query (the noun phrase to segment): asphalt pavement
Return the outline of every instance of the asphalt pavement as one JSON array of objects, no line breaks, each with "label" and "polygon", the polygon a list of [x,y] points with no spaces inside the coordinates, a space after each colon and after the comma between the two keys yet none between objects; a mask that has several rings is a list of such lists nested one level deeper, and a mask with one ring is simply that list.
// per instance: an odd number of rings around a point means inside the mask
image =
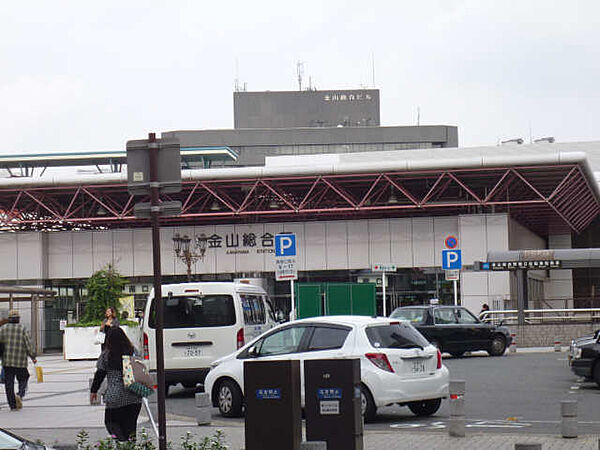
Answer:
[{"label": "asphalt pavement", "polygon": [[[480,356],[445,360],[454,379],[461,375],[467,382],[467,438],[449,438],[446,426],[448,417],[445,405],[434,417],[418,420],[404,408],[386,408],[376,423],[366,425],[364,436],[365,449],[467,449],[513,449],[515,443],[541,443],[543,449],[599,449],[600,418],[592,409],[598,402],[600,389],[582,385],[569,371],[564,360],[566,353],[553,353],[544,348],[544,353],[520,353],[500,358]],[[61,355],[44,355],[38,359],[44,370],[44,383],[37,383],[33,377],[21,411],[10,412],[2,389],[0,397],[0,426],[32,440],[56,446],[75,444],[77,433],[86,429],[92,442],[107,436],[103,423],[104,407],[89,405],[89,379],[94,373],[95,361],[64,361]],[[189,405],[194,404],[193,391],[174,388],[167,402],[167,438],[176,447],[181,437],[189,431],[197,438],[213,435],[217,429],[222,430],[231,449],[244,449],[244,431],[243,420],[223,419],[214,412],[211,426],[197,426]],[[581,399],[579,420],[580,432],[577,439],[564,439],[559,436],[558,402],[565,396]],[[145,429],[152,435],[152,429],[144,410],[138,422],[138,430]],[[509,392],[496,388],[512,376],[515,382]],[[533,390],[525,380],[536,374],[539,386]],[[547,426],[538,426],[531,416],[536,410]],[[495,409],[478,410],[485,402],[495,404]],[[520,405],[509,407],[515,398],[521,400]],[[552,383],[550,388],[543,387],[543,383]]]}]

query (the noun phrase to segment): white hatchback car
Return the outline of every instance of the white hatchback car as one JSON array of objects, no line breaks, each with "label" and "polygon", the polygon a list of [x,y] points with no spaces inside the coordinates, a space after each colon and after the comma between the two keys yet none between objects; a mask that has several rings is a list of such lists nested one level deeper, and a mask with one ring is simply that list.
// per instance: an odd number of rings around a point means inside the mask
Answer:
[{"label": "white hatchback car", "polygon": [[205,392],[210,393],[213,405],[218,407],[224,417],[241,416],[243,407],[243,365],[246,360],[269,360],[296,359],[301,361],[302,397],[302,406],[304,402],[303,362],[308,359],[359,358],[361,362],[361,399],[362,413],[366,421],[374,420],[378,407],[396,404],[409,407],[414,414],[421,416],[433,415],[439,408],[443,399],[448,397],[449,372],[443,364],[440,352],[425,339],[410,323],[394,320],[361,316],[327,316],[304,319],[283,324],[265,333],[235,352],[213,362],[205,381]]}]

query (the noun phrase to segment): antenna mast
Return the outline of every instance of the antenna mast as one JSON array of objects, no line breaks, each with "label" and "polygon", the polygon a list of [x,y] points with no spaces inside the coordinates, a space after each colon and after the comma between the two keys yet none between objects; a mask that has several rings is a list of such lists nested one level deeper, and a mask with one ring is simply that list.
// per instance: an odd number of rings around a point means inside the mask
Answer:
[{"label": "antenna mast", "polygon": [[235,92],[239,92],[240,91],[239,86],[239,67],[238,58],[236,58],[235,61],[235,75],[234,86]]},{"label": "antenna mast", "polygon": [[302,80],[304,72],[304,63],[299,61],[298,63],[297,61],[297,71],[298,81],[299,91],[302,91]]},{"label": "antenna mast", "polygon": [[375,88],[375,63],[374,54],[373,51],[371,55],[372,69],[372,87]]}]

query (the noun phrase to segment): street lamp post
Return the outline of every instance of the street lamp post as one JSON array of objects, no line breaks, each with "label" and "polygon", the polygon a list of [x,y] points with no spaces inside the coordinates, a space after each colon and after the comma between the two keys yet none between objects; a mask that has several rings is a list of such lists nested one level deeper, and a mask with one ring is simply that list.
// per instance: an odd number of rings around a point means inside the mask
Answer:
[{"label": "street lamp post", "polygon": [[197,253],[191,248],[192,239],[187,235],[182,236],[176,232],[173,238],[175,255],[186,265],[188,282],[192,281],[192,265],[198,260],[203,260],[206,250],[208,238],[203,233],[195,237],[194,244],[198,251]]}]

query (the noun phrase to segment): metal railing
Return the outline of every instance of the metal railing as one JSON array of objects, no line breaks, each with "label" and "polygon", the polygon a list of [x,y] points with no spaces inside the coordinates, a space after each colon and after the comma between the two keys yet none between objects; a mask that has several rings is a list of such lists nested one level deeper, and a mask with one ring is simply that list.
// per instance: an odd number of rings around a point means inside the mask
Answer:
[{"label": "metal railing", "polygon": [[[525,324],[558,323],[575,323],[600,322],[600,308],[572,308],[570,309],[536,309],[524,310]],[[499,310],[483,312],[480,316],[481,321],[484,322],[497,324],[501,322],[505,324],[518,324],[518,319],[519,311],[515,309],[509,310]]]}]

